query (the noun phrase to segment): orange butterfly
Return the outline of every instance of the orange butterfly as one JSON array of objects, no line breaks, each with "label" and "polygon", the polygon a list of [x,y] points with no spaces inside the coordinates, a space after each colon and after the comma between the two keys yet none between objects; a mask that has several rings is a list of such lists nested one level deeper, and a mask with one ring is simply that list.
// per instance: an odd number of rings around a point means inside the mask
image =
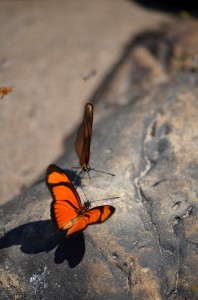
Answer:
[{"label": "orange butterfly", "polygon": [[101,223],[105,221],[114,213],[115,209],[113,206],[107,205],[98,206],[94,208],[90,209],[92,202],[86,201],[82,206],[80,198],[76,190],[64,171],[60,168],[55,165],[50,165],[47,170],[46,179],[46,184],[53,198],[53,202],[51,204],[51,216],[52,220],[59,231],[67,230],[66,237],[84,230],[88,225],[94,224]]},{"label": "orange butterfly", "polygon": [[90,167],[89,163],[90,155],[90,149],[92,133],[93,117],[93,106],[91,103],[87,103],[85,106],[83,121],[79,128],[75,143],[75,148],[77,155],[78,156],[80,165],[81,165],[82,171],[87,172],[88,172],[92,170],[102,173],[108,174],[112,176],[116,176],[115,175],[110,173],[97,170],[94,169]]},{"label": "orange butterfly", "polygon": [[13,87],[11,86],[3,86],[5,87],[0,87],[0,91],[1,99],[10,92],[12,91]]}]

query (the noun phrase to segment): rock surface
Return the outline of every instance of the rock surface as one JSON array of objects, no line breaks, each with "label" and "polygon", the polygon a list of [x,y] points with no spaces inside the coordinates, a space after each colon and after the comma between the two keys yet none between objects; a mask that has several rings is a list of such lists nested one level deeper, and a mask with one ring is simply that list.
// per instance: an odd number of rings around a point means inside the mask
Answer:
[{"label": "rock surface", "polygon": [[168,14],[147,10],[134,3],[120,0],[104,0],[96,1],[88,0],[84,1],[78,0],[67,1],[59,0],[58,6],[55,0],[41,1],[0,1],[0,87],[10,85],[14,86],[12,93],[0,100],[1,137],[0,142],[0,205],[4,204],[32,185],[49,163],[56,160],[62,151],[62,142],[65,136],[69,136],[77,125],[86,101],[93,93],[121,53],[123,47],[136,33],[170,18]]},{"label": "rock surface", "polygon": [[[154,56],[150,50],[154,44],[159,51],[164,37],[154,34],[139,37],[129,49],[123,61],[113,70],[105,84],[100,88],[93,99],[102,119],[94,125],[91,149],[91,164],[94,168],[115,173],[115,177],[91,172],[91,183],[88,177],[83,178],[84,190],[89,200],[118,196],[121,198],[110,202],[116,209],[114,215],[105,223],[88,227],[85,232],[75,237],[66,239],[64,234],[58,234],[50,221],[50,206],[51,198],[43,179],[11,202],[1,207],[1,226],[0,253],[1,261],[0,278],[2,299],[147,299],[191,299],[195,296],[198,273],[198,241],[197,235],[198,213],[198,191],[197,187],[198,169],[197,151],[198,147],[198,87],[198,74],[190,70],[174,69],[169,74],[170,64],[162,63],[172,46],[165,38],[165,50],[163,57],[156,55],[163,52],[156,51]],[[75,166],[78,162],[74,152],[74,134],[65,143],[65,152],[56,163],[66,170],[71,163]],[[83,202],[84,198],[82,191],[78,188]],[[69,175],[75,175],[67,169]],[[139,68],[139,61],[143,67]],[[134,74],[135,67],[138,72]],[[169,33],[167,28],[166,38]],[[149,78],[149,83],[145,82]]]}]

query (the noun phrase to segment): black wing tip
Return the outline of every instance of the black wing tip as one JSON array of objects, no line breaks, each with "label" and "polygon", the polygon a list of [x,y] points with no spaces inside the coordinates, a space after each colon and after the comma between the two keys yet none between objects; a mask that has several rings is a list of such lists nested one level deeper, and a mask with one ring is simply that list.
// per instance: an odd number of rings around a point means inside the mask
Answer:
[{"label": "black wing tip", "polygon": [[55,164],[51,164],[47,167],[46,174],[46,181],[47,183],[47,179],[49,175],[50,174],[55,171],[60,172],[58,173],[66,174],[63,169],[62,169],[56,165]]},{"label": "black wing tip", "polygon": [[58,166],[54,164],[50,164],[47,168],[46,172],[45,181],[48,187],[48,184],[49,186],[48,179],[49,175],[53,172],[56,171],[61,172],[59,171],[63,172],[62,171]]},{"label": "black wing tip", "polygon": [[113,213],[114,215],[115,209],[116,211],[115,207],[111,206],[109,206],[109,208],[112,216]]},{"label": "black wing tip", "polygon": [[47,168],[47,174],[51,173],[51,172],[56,170],[60,171],[61,170],[62,172],[62,169],[58,167],[58,166],[54,164],[50,164]]}]

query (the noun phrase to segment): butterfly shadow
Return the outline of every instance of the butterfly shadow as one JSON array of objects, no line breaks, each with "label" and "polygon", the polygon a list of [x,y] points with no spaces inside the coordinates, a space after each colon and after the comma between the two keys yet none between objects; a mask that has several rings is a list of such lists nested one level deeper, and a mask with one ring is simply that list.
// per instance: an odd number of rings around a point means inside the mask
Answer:
[{"label": "butterfly shadow", "polygon": [[72,268],[76,267],[82,260],[85,252],[85,242],[83,232],[77,235],[66,239],[65,233],[58,233],[50,220],[44,220],[42,221],[37,221],[26,224],[21,225],[13,229],[4,235],[0,240],[0,249],[7,248],[16,245],[21,245],[20,249],[23,253],[28,254],[37,254],[43,252],[47,253],[56,248],[54,256],[54,261],[56,264],[60,264],[67,260],[69,267]]}]

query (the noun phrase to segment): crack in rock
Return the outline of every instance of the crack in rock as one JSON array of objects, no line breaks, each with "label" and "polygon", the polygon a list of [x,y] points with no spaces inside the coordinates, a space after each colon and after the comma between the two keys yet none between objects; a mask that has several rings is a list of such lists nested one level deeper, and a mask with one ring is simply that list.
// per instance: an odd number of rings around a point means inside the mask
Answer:
[{"label": "crack in rock", "polygon": [[177,266],[175,274],[175,279],[174,288],[172,292],[171,291],[169,298],[168,296],[168,300],[172,300],[177,299],[178,290],[179,276],[181,260],[181,256],[180,252],[181,252],[183,248],[183,252],[185,252],[186,239],[184,233],[183,223],[183,219],[180,219],[176,225],[173,226],[175,234],[178,238],[177,253]]},{"label": "crack in rock", "polygon": [[178,246],[177,253],[177,267],[175,275],[175,279],[174,290],[173,290],[168,298],[168,300],[172,300],[176,299],[178,291],[179,274],[180,264],[180,246]]},{"label": "crack in rock", "polygon": [[161,257],[163,274],[164,272],[164,268],[163,253],[160,241],[160,237],[157,228],[156,224],[153,222],[151,214],[145,204],[147,201],[146,196],[145,196],[141,187],[141,179],[145,177],[151,169],[152,167],[152,163],[147,154],[147,144],[154,138],[156,130],[156,126],[158,122],[158,121],[162,116],[162,114],[158,112],[157,114],[148,127],[146,133],[145,137],[143,141],[143,155],[145,162],[145,166],[144,170],[141,171],[139,176],[134,179],[134,184],[136,188],[138,196],[146,214],[149,217],[150,223],[153,229],[157,242]]}]

